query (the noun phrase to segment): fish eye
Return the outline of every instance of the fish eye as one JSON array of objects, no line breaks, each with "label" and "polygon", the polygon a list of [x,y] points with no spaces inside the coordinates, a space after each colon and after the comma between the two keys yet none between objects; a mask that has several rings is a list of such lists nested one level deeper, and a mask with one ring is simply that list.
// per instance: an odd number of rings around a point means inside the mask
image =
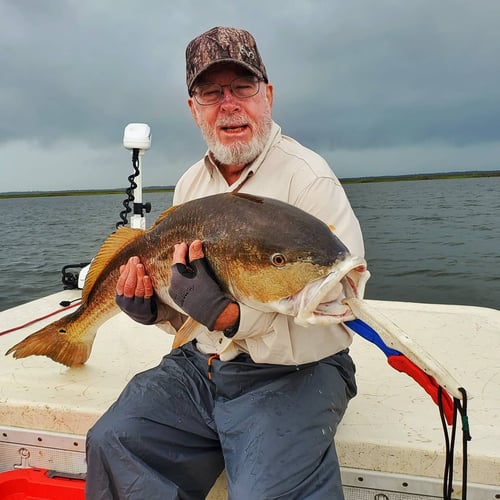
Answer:
[{"label": "fish eye", "polygon": [[286,258],[283,254],[279,253],[276,253],[271,256],[271,260],[272,264],[276,267],[281,267],[285,266],[286,262]]}]

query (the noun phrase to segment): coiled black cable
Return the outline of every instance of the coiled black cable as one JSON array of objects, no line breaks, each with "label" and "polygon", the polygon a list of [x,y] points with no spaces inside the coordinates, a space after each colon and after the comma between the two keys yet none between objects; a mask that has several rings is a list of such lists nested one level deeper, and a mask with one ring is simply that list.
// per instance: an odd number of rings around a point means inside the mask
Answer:
[{"label": "coiled black cable", "polygon": [[115,227],[117,229],[121,226],[128,224],[128,220],[127,216],[132,210],[130,203],[134,202],[135,198],[133,192],[137,188],[137,184],[134,179],[139,175],[139,155],[140,149],[133,149],[132,158],[132,162],[134,171],[128,178],[130,185],[126,190],[127,198],[123,201],[123,205],[125,209],[121,211],[119,215],[121,220],[117,222]]}]

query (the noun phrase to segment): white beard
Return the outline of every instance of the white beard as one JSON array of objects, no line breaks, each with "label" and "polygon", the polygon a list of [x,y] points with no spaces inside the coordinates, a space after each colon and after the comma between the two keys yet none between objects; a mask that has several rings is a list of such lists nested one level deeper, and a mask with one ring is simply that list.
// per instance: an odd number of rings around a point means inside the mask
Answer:
[{"label": "white beard", "polygon": [[232,116],[226,120],[218,120],[216,126],[233,125],[237,125],[238,121],[251,124],[255,132],[252,138],[249,142],[241,142],[237,141],[227,146],[220,143],[213,128],[211,128],[205,123],[201,119],[199,123],[202,134],[207,144],[209,150],[217,161],[224,165],[245,165],[250,163],[257,158],[264,148],[269,138],[272,125],[271,109],[268,107],[264,114],[262,123],[258,126],[255,122],[242,115]]}]

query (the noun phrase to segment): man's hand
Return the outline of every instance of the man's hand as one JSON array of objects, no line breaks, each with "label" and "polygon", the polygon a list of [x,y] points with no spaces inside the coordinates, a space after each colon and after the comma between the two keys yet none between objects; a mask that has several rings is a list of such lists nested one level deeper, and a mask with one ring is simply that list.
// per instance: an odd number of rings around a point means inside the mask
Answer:
[{"label": "man's hand", "polygon": [[116,295],[115,299],[120,309],[136,321],[143,324],[152,324],[156,321],[157,315],[157,305],[153,293],[153,289],[150,277],[146,273],[143,265],[137,256],[132,256],[125,265],[120,266],[120,275],[116,285]]},{"label": "man's hand", "polygon": [[[235,325],[239,318],[239,306],[228,297],[221,289],[212,274],[205,259],[201,240],[195,240],[189,247],[185,242],[175,245],[172,266],[172,274],[170,286],[168,291],[172,299],[190,316],[195,320],[204,325],[210,330],[225,330]],[[236,333],[235,329],[232,335]]]}]

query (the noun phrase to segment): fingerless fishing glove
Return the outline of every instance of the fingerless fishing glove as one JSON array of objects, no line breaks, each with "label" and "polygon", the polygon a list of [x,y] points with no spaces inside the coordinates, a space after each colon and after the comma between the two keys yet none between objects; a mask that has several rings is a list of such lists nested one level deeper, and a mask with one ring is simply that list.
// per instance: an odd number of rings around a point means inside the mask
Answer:
[{"label": "fingerless fishing glove", "polygon": [[213,276],[204,258],[193,260],[190,264],[190,268],[182,264],[178,263],[172,266],[172,275],[170,285],[168,291],[174,302],[178,305],[190,316],[198,322],[206,326],[209,330],[213,330],[215,322],[221,313],[232,300],[223,292]]},{"label": "fingerless fishing glove", "polygon": [[120,309],[137,322],[147,325],[155,323],[158,311],[156,301],[154,297],[147,298],[134,296],[135,297],[126,297],[123,295],[116,295],[115,300]]}]

